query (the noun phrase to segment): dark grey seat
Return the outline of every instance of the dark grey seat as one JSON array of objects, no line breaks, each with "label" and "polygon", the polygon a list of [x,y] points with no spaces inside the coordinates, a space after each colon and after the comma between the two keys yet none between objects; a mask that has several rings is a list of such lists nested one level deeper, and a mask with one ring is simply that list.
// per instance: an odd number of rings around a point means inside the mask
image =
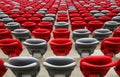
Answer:
[{"label": "dark grey seat", "polygon": [[101,41],[105,38],[109,37],[112,33],[113,32],[108,29],[96,29],[93,33],[93,37],[99,40],[100,41]]},{"label": "dark grey seat", "polygon": [[101,13],[106,14],[110,12],[109,10],[102,10]]},{"label": "dark grey seat", "polygon": [[98,18],[102,16],[105,16],[105,14],[101,13],[98,13],[94,14],[94,17]]},{"label": "dark grey seat", "polygon": [[77,29],[72,32],[72,37],[75,42],[76,40],[81,38],[85,38],[89,37],[90,32],[86,29]]},{"label": "dark grey seat", "polygon": [[76,65],[76,62],[74,61],[75,60],[69,57],[63,56],[52,56],[54,57],[50,57],[46,58],[44,62],[43,63],[43,64],[48,72],[50,76],[51,77],[55,77],[59,76],[64,77],[68,77],[72,74],[71,73]]},{"label": "dark grey seat", "polygon": [[47,8],[43,8],[39,9],[39,11],[43,11],[47,12]]},{"label": "dark grey seat", "polygon": [[11,18],[2,18],[1,21],[5,24],[10,23],[8,22],[13,22],[15,21]]},{"label": "dark grey seat", "polygon": [[34,8],[30,6],[29,6],[24,9],[26,10],[32,10]]},{"label": "dark grey seat", "polygon": [[15,13],[15,12],[19,12],[21,10],[17,9],[12,9],[11,11]]},{"label": "dark grey seat", "polygon": [[117,16],[120,16],[120,13],[118,13]]},{"label": "dark grey seat", "polygon": [[45,14],[45,17],[53,17],[55,19],[56,18],[56,14]]},{"label": "dark grey seat", "polygon": [[27,39],[31,38],[31,35],[29,30],[25,29],[14,29],[16,30],[12,31],[12,33],[15,37],[16,38],[20,40],[21,41],[25,41]]},{"label": "dark grey seat", "polygon": [[39,10],[35,13],[40,14],[46,15],[45,14],[47,13],[45,11]]},{"label": "dark grey seat", "polygon": [[94,8],[97,9],[102,7],[99,5],[95,5]]},{"label": "dark grey seat", "polygon": [[108,29],[112,31],[118,27],[119,25],[120,24],[116,21],[107,21],[106,23],[105,21],[103,28]]},{"label": "dark grey seat", "polygon": [[56,22],[55,25],[56,30],[58,28],[67,28],[68,30],[69,24],[68,22]]},{"label": "dark grey seat", "polygon": [[0,14],[5,14],[1,9],[0,10]]},{"label": "dark grey seat", "polygon": [[94,15],[94,14],[99,13],[101,12],[97,10],[91,10],[90,13]]},{"label": "dark grey seat", "polygon": [[97,39],[93,38],[80,38],[82,39],[77,39],[75,43],[75,48],[78,53],[82,59],[83,56],[84,57],[88,56],[92,54],[99,43],[99,41]]},{"label": "dark grey seat", "polygon": [[118,6],[117,5],[113,5],[110,7],[116,9]]},{"label": "dark grey seat", "polygon": [[0,19],[6,18],[10,17],[6,14],[0,14]]},{"label": "dark grey seat", "polygon": [[42,21],[48,22],[52,22],[54,25],[55,19],[52,17],[46,17],[42,18]]},{"label": "dark grey seat", "polygon": [[10,69],[15,75],[17,77],[36,77],[40,70],[40,64],[36,58],[30,57],[13,57],[9,59],[8,62],[5,62],[4,65]]},{"label": "dark grey seat", "polygon": [[45,40],[41,39],[28,39],[22,43],[26,46],[26,47],[31,55],[36,58],[39,58],[43,56],[47,50],[47,42]]},{"label": "dark grey seat", "polygon": [[117,21],[120,25],[120,16],[114,16],[112,19],[112,21]]},{"label": "dark grey seat", "polygon": [[57,14],[67,14],[67,11],[61,10],[57,12],[59,13]]},{"label": "dark grey seat", "polygon": [[12,31],[16,29],[20,29],[21,27],[19,23],[17,22],[10,22],[8,23],[4,26],[8,27],[6,28]]}]

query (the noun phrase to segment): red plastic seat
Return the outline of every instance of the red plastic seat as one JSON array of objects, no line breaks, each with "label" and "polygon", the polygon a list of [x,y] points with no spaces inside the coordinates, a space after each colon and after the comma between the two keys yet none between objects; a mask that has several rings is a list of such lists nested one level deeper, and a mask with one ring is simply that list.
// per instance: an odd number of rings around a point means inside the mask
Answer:
[{"label": "red plastic seat", "polygon": [[71,17],[80,17],[80,14],[78,13],[74,13],[69,15]]},{"label": "red plastic seat", "polygon": [[111,19],[111,17],[107,16],[102,16],[98,18],[98,20],[103,22],[103,23],[107,21],[110,21]]},{"label": "red plastic seat", "polygon": [[92,14],[88,13],[85,13],[81,14],[81,18],[82,16],[83,18],[92,16]]},{"label": "red plastic seat", "polygon": [[110,57],[104,56],[88,56],[90,57],[86,57],[82,59],[81,58],[80,64],[80,68],[82,72],[85,77],[104,77],[111,67],[115,65],[116,63],[117,62],[112,62],[112,59]]},{"label": "red plastic seat", "polygon": [[6,29],[0,29],[0,40],[3,39],[8,38],[12,38],[12,34],[10,30]]},{"label": "red plastic seat", "polygon": [[52,22],[41,22],[39,23],[38,24],[38,28],[45,29],[47,29],[51,32],[53,30],[53,26]]},{"label": "red plastic seat", "polygon": [[78,13],[78,10],[70,10],[69,13],[70,14],[74,13]]},{"label": "red plastic seat", "polygon": [[101,51],[105,54],[103,55],[107,55],[105,56],[115,57],[113,56],[120,52],[120,38],[118,37],[112,37],[110,38],[105,38],[101,43],[101,49],[100,47]]},{"label": "red plastic seat", "polygon": [[89,11],[85,10],[81,10],[83,11],[79,11],[80,14],[87,13],[89,13]]},{"label": "red plastic seat", "polygon": [[120,76],[120,67],[119,69],[120,65],[120,59],[119,59],[116,64],[115,68],[114,69],[116,73]]},{"label": "red plastic seat", "polygon": [[47,29],[41,29],[40,28],[33,30],[32,33],[35,38],[38,38],[43,39],[47,41],[49,41],[50,37],[50,31]]},{"label": "red plastic seat", "polygon": [[91,16],[89,17],[85,17],[84,20],[87,24],[88,22],[97,20],[95,17]]},{"label": "red plastic seat", "polygon": [[71,24],[72,31],[76,29],[84,29],[86,25],[86,22],[82,21],[73,21]]},{"label": "red plastic seat", "polygon": [[64,22],[68,22],[68,17],[58,17],[57,20],[57,22],[64,21]]},{"label": "red plastic seat", "polygon": [[68,17],[68,15],[66,14],[58,14],[57,17]]},{"label": "red plastic seat", "polygon": [[41,19],[39,17],[31,17],[27,19],[31,22],[33,22],[37,23],[41,22]]},{"label": "red plastic seat", "polygon": [[113,33],[113,37],[120,37],[120,27],[119,27],[115,29]]},{"label": "red plastic seat", "polygon": [[56,11],[49,10],[48,12],[47,10],[47,14],[56,14],[58,12]]},{"label": "red plastic seat", "polygon": [[70,30],[63,28],[57,28],[59,29],[55,29],[53,32],[53,36],[55,39],[58,38],[69,38],[70,36]]},{"label": "red plastic seat", "polygon": [[11,57],[18,56],[19,56],[23,49],[22,50],[22,45],[20,41],[15,39],[3,39],[1,40],[0,41],[0,47],[4,54],[5,54]]},{"label": "red plastic seat", "polygon": [[28,10],[24,13],[33,14],[36,12],[32,10]]},{"label": "red plastic seat", "polygon": [[4,77],[3,76],[6,72],[7,70],[5,66],[4,67],[4,62],[1,58],[0,60],[0,77]]},{"label": "red plastic seat", "polygon": [[16,18],[21,16],[18,14],[11,14],[10,17],[15,19]]},{"label": "red plastic seat", "polygon": [[120,10],[116,9],[113,9],[112,12],[117,14],[120,13]]},{"label": "red plastic seat", "polygon": [[20,23],[21,24],[27,21],[27,19],[23,17],[19,17],[14,19],[15,21]]},{"label": "red plastic seat", "polygon": [[34,22],[25,22],[21,25],[22,27],[22,28],[30,30],[31,32],[35,29],[37,28],[37,24]]},{"label": "red plastic seat", "polygon": [[50,46],[54,54],[58,56],[66,56],[70,51],[72,47],[72,41],[66,38],[56,38],[58,39],[54,39],[50,41]]},{"label": "red plastic seat", "polygon": [[112,18],[113,17],[117,15],[116,13],[110,12],[105,15],[108,16]]},{"label": "red plastic seat", "polygon": [[111,11],[115,8],[113,8],[109,7],[107,8],[105,9]]},{"label": "red plastic seat", "polygon": [[92,33],[94,30],[99,29],[103,27],[103,22],[99,21],[90,21],[89,23],[88,21],[87,29]]},{"label": "red plastic seat", "polygon": [[30,14],[25,14],[21,15],[22,17],[29,18],[33,15]]},{"label": "red plastic seat", "polygon": [[74,21],[82,21],[84,19],[81,17],[73,17],[71,18],[70,19],[71,23]]},{"label": "red plastic seat", "polygon": [[32,16],[37,17],[38,17],[42,19],[44,16],[43,14],[37,14],[37,13]]},{"label": "red plastic seat", "polygon": [[0,22],[0,29],[6,29],[6,27],[3,22]]}]

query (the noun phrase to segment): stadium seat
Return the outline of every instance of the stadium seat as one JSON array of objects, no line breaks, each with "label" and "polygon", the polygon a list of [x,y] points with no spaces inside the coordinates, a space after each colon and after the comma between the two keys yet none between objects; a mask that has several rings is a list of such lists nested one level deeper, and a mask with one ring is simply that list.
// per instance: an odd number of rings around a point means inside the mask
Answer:
[{"label": "stadium seat", "polygon": [[37,24],[34,22],[24,22],[21,26],[22,28],[30,30],[31,33],[34,29],[38,28],[37,27]]},{"label": "stadium seat", "polygon": [[5,62],[4,65],[11,70],[16,77],[21,77],[19,76],[23,77],[27,77],[25,76],[30,77],[36,77],[40,70],[40,65],[39,61],[35,58],[31,57],[13,57],[9,59],[8,62]]},{"label": "stadium seat", "polygon": [[16,29],[20,29],[21,27],[19,23],[17,22],[10,22],[5,25],[7,29],[8,29],[12,31]]},{"label": "stadium seat", "polygon": [[104,56],[88,56],[90,57],[86,57],[82,59],[81,58],[80,65],[80,69],[85,77],[104,77],[107,73],[111,67],[115,66],[116,62],[112,62],[112,59],[110,57]]},{"label": "stadium seat", "polygon": [[12,38],[12,34],[10,30],[6,29],[0,29],[0,40],[3,39],[8,38]]},{"label": "stadium seat", "polygon": [[75,48],[78,53],[79,54],[81,58],[88,56],[89,56],[94,53],[94,51],[99,43],[99,41],[97,39],[93,38],[79,38],[81,39],[77,39],[75,42]]},{"label": "stadium seat", "polygon": [[113,37],[120,37],[120,27],[116,28],[113,32]]},{"label": "stadium seat", "polygon": [[43,40],[49,41],[51,36],[50,33],[51,32],[47,29],[42,29],[38,28],[32,31],[32,35],[36,38],[45,39]]},{"label": "stadium seat", "polygon": [[90,21],[89,23],[88,21],[87,29],[92,33],[94,30],[99,29],[103,27],[103,22],[99,21]]},{"label": "stadium seat", "polygon": [[4,39],[0,40],[0,47],[4,54],[8,55],[10,57],[19,56],[22,51],[23,50],[22,45],[20,41],[15,39]]},{"label": "stadium seat", "polygon": [[66,38],[57,38],[50,41],[50,46],[54,54],[58,56],[64,56],[68,55],[72,47],[72,41]]},{"label": "stadium seat", "polygon": [[48,29],[51,33],[53,29],[53,24],[50,22],[42,22],[38,23],[38,28],[44,29]]},{"label": "stadium seat", "polygon": [[53,32],[53,36],[55,39],[58,38],[69,38],[70,36],[70,30],[69,30],[65,28],[57,28],[59,29],[55,29]]},{"label": "stadium seat", "polygon": [[112,37],[110,38],[105,38],[101,43],[101,47],[100,45],[101,49],[100,47],[101,51],[105,54],[104,55],[111,57],[114,57],[116,54],[120,52],[120,47],[119,49],[120,43],[120,38],[118,37]]},{"label": "stadium seat", "polygon": [[120,68],[120,59],[118,59],[114,69],[116,73],[120,76],[120,71],[119,66]]},{"label": "stadium seat", "polygon": [[4,65],[4,62],[1,58],[0,60],[0,70],[1,68],[0,73],[0,77],[4,77],[2,76],[6,73],[7,69]]},{"label": "stadium seat", "polygon": [[119,25],[120,24],[116,21],[107,21],[106,23],[105,21],[103,28],[108,29],[112,31],[114,31],[114,29],[116,29]]},{"label": "stadium seat", "polygon": [[21,41],[22,42],[26,40],[27,39],[31,38],[31,34],[29,30],[25,29],[14,29],[16,30],[12,31],[12,33],[15,37],[17,39]]},{"label": "stadium seat", "polygon": [[45,40],[41,39],[37,39],[33,38],[35,39],[31,38],[33,39],[28,39],[22,43],[24,44],[31,55],[36,58],[39,58],[43,56],[47,50],[47,42]]},{"label": "stadium seat", "polygon": [[72,71],[73,71],[75,66],[76,66],[76,63],[73,58],[62,56],[52,56],[54,57],[50,57],[46,58],[44,62],[43,63],[43,64],[48,72],[50,76],[51,77],[58,77],[56,76],[65,77],[69,77],[70,76]]},{"label": "stadium seat", "polygon": [[60,21],[61,22],[56,22],[55,25],[56,30],[58,28],[67,28],[68,30],[69,24],[68,22]]},{"label": "stadium seat", "polygon": [[112,33],[113,32],[108,29],[96,29],[93,33],[93,38],[95,38],[100,41],[101,41],[105,38],[109,37]]},{"label": "stadium seat", "polygon": [[86,29],[77,29],[72,32],[72,37],[75,42],[76,40],[81,38],[85,38],[89,37],[90,32]]}]

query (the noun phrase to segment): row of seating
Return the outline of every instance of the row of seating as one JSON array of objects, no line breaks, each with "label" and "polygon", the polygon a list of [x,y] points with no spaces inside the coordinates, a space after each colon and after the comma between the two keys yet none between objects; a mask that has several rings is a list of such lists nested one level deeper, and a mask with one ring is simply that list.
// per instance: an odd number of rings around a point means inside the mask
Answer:
[{"label": "row of seating", "polygon": [[[75,43],[75,48],[78,53],[80,56],[81,57],[89,56],[94,53],[94,51],[99,43],[99,41],[97,39],[93,38],[80,38],[82,39],[77,39]],[[47,42],[45,40],[41,39],[28,39],[22,43],[26,46],[26,47],[31,55],[34,57],[39,58],[43,56],[47,50]],[[72,42],[71,40],[66,38],[62,39],[63,38],[59,38],[51,40],[49,44],[54,54],[58,56],[64,56],[68,55],[72,47]],[[4,39],[0,40],[0,47],[1,49],[4,53],[5,54],[11,57],[15,56],[19,56],[20,54],[23,50],[22,45],[19,40],[13,39]],[[100,49],[104,54],[105,55],[112,57],[115,57],[113,56],[120,52],[119,49],[120,51],[119,47],[120,45],[119,41],[120,43],[120,38],[118,37],[112,37],[110,38],[105,38],[101,43],[100,47],[101,47]]]},{"label": "row of seating", "polygon": [[[119,76],[120,74],[120,68],[119,70],[120,64],[120,60],[117,61],[119,62],[112,62],[112,59],[110,57],[104,56],[88,56],[90,57],[86,57],[80,60],[80,69],[84,76],[87,77],[104,77],[110,69],[111,67],[115,66],[114,69]],[[14,74],[17,77],[21,76],[24,77],[24,76],[31,77],[36,77],[40,70],[40,65],[39,61],[35,58],[31,57],[13,57],[9,59],[9,61],[4,63],[1,59],[0,62],[1,65],[0,68],[1,68],[0,75],[2,77],[6,71],[7,70],[6,67],[10,69],[11,69],[11,70]],[[76,63],[73,58],[69,57],[61,56],[54,56],[46,58],[44,62],[43,63],[44,66],[48,72],[49,75],[53,77],[61,76],[61,77],[65,76],[63,77],[68,77],[72,74],[71,73],[74,69],[76,65]]]},{"label": "row of seating", "polygon": [[[45,29],[39,29],[41,28],[35,29],[33,30],[32,33],[28,30],[27,29],[14,29],[14,31],[13,28],[14,27],[10,27],[8,26],[9,29],[13,30],[13,31],[11,32],[7,29],[0,29],[0,37],[1,39],[6,38],[12,38],[12,33],[15,37],[15,38],[19,39],[21,41],[25,41],[25,39],[31,38],[33,36],[36,38],[46,39],[44,40],[49,41],[51,37],[51,34],[49,30]],[[93,32],[92,36],[100,41],[107,37],[109,37],[112,33],[113,32],[108,29],[97,29]],[[75,42],[76,40],[77,39],[82,38],[89,37],[89,35],[91,35],[89,31],[86,29],[77,29],[72,32],[72,37]],[[55,29],[53,32],[53,37],[56,38],[70,38],[70,30],[63,28],[57,28],[59,29]],[[119,27],[115,29],[113,33],[113,37],[119,37]],[[10,25],[14,25],[14,23],[18,24],[16,22],[12,23],[14,22],[10,23]],[[9,36],[7,36],[1,37],[4,35],[8,34],[7,35]],[[21,39],[22,37],[23,39],[23,40]],[[17,26],[15,27],[17,28]],[[19,36],[20,35],[22,36]]]}]

